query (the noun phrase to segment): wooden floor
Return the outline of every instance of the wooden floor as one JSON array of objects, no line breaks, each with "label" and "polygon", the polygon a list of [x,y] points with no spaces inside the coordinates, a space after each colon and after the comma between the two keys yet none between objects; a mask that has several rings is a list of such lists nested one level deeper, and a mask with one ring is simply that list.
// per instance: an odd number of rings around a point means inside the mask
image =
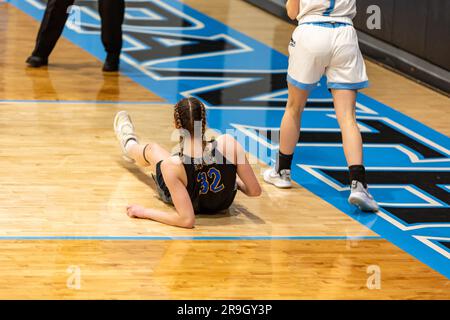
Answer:
[{"label": "wooden floor", "polygon": [[[123,208],[130,202],[166,210],[171,210],[157,200],[149,177],[121,160],[111,125],[114,114],[123,108],[132,114],[140,136],[171,147],[167,138],[170,134],[171,110],[160,98],[122,75],[101,75],[101,62],[62,38],[52,56],[52,66],[38,70],[26,69],[24,61],[32,49],[38,25],[33,19],[4,2],[0,7],[0,98],[0,236],[201,236],[365,236],[374,237],[374,233],[300,186],[285,192],[263,184],[263,196],[257,200],[238,197],[229,214],[217,217],[199,217],[195,230],[185,230],[142,220],[128,219]],[[359,240],[207,241],[189,240],[151,241],[39,240],[0,240],[0,298],[123,298],[132,299],[165,298],[328,299],[435,299],[450,298],[450,281],[384,239]],[[365,93],[446,134],[450,135],[448,98],[369,62],[368,70],[372,85]],[[293,27],[239,0],[217,1],[187,0],[187,4],[286,54],[286,40]],[[377,265],[381,271],[381,289],[367,289],[367,267]],[[81,287],[77,289],[67,287],[69,266],[77,266],[81,273]],[[147,102],[143,104],[108,103],[104,101]]]}]

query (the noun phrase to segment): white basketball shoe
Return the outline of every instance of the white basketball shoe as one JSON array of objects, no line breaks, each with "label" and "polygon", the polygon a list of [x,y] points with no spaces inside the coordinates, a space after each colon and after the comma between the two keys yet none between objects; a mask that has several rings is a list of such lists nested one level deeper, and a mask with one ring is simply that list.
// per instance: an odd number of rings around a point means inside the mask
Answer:
[{"label": "white basketball shoe", "polygon": [[375,212],[379,209],[378,205],[372,196],[368,191],[368,189],[364,187],[362,183],[354,179],[351,184],[351,193],[348,199],[348,202],[353,205],[356,205],[361,211]]},{"label": "white basketball shoe", "polygon": [[135,162],[132,158],[128,156],[126,148],[127,141],[134,140],[138,143],[138,141],[133,124],[130,117],[126,111],[121,111],[116,114],[114,121],[114,130],[122,151],[123,157],[126,161],[131,162]]},{"label": "white basketball shoe", "polygon": [[279,188],[290,188],[292,187],[291,176],[291,170],[288,169],[280,170],[280,173],[276,172],[275,168],[271,168],[266,170],[265,170],[263,174],[264,181],[275,186]]}]

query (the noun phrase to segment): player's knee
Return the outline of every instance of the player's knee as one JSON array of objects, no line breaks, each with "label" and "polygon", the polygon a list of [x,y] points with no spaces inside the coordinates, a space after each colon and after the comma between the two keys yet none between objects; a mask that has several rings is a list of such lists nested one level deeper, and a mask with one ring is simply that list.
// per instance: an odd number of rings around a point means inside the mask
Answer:
[{"label": "player's knee", "polygon": [[303,110],[304,106],[301,100],[299,99],[289,99],[286,105],[286,111],[291,113],[294,114],[299,115]]},{"label": "player's knee", "polygon": [[358,127],[357,124],[357,122],[355,116],[351,114],[349,114],[344,116],[337,120],[342,128]]},{"label": "player's knee", "polygon": [[150,152],[154,150],[158,147],[158,144],[154,142],[149,142],[148,145],[147,150]]}]

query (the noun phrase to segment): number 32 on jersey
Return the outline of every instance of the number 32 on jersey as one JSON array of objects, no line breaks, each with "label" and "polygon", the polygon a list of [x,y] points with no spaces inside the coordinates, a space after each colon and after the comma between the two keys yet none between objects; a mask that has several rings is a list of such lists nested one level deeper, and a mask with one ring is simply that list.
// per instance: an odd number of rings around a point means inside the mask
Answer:
[{"label": "number 32 on jersey", "polygon": [[208,172],[200,172],[197,176],[197,180],[200,184],[200,194],[206,194],[210,191],[216,193],[221,191],[225,188],[223,184],[222,182],[221,184],[221,174],[219,170],[218,170],[214,167],[213,167],[208,170]]}]

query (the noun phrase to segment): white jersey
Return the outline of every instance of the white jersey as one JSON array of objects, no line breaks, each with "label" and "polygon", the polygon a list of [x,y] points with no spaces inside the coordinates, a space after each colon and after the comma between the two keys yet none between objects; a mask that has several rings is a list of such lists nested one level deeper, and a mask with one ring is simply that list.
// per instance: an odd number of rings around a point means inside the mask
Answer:
[{"label": "white jersey", "polygon": [[300,11],[297,20],[301,23],[309,22],[332,21],[352,24],[352,20],[356,14],[356,0],[300,0]]}]

